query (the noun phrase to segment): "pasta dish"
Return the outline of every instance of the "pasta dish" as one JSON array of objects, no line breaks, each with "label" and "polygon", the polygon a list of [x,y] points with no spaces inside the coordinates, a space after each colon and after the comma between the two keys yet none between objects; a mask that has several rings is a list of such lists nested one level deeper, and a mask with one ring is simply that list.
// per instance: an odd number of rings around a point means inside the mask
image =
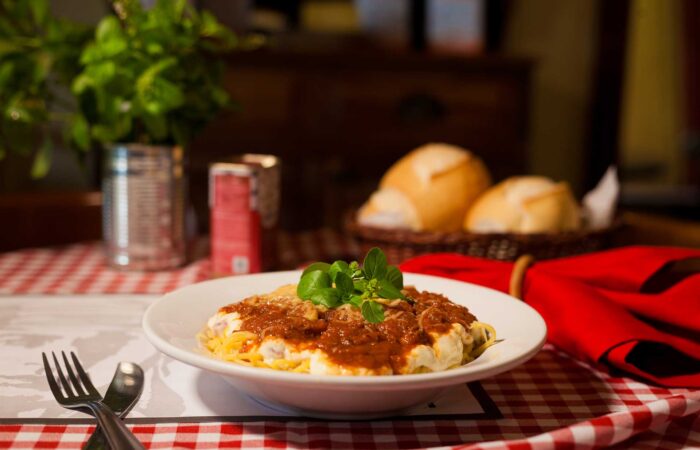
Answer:
[{"label": "pasta dish", "polygon": [[[219,359],[249,366],[321,375],[399,375],[442,371],[460,366],[474,360],[496,341],[495,330],[489,325],[478,321],[466,307],[457,304],[440,294],[423,291],[396,281],[392,288],[381,289],[388,271],[375,272],[366,257],[364,266],[344,264],[335,274],[330,265],[307,269],[298,284],[283,286],[268,294],[256,295],[220,308],[209,320],[198,339],[207,352]],[[313,283],[304,278],[310,276],[316,279]]]}]

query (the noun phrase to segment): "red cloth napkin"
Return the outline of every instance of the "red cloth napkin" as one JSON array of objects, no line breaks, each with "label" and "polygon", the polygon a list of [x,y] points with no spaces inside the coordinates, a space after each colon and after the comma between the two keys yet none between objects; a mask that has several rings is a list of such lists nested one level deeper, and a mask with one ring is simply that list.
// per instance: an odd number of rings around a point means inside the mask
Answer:
[{"label": "red cloth napkin", "polygon": [[[669,263],[690,258],[700,258],[700,250],[656,247],[628,247],[597,253],[537,262],[527,270],[523,286],[523,299],[543,316],[548,326],[548,341],[581,360],[606,363],[627,373],[664,386],[700,388],[700,274],[691,275],[662,292],[653,294],[640,293],[641,287],[654,274]],[[507,292],[513,264],[453,254],[431,254],[410,259],[401,265],[402,271],[436,275],[474,283]]]}]

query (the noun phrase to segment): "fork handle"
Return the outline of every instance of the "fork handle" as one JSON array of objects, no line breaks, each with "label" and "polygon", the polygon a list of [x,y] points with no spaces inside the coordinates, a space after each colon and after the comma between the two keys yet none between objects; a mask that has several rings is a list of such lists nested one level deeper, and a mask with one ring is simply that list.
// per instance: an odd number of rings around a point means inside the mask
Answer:
[{"label": "fork handle", "polygon": [[110,447],[114,450],[144,449],[144,447],[119,418],[107,406],[100,402],[88,402],[87,405],[93,413],[102,429]]}]

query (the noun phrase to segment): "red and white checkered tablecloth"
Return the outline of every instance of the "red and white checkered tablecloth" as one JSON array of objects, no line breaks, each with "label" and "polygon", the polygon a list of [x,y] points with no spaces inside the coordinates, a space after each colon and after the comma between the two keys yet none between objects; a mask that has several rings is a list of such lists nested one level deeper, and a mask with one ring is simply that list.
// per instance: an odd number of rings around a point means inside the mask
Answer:
[{"label": "red and white checkered tablecloth", "polygon": [[[609,374],[601,367],[593,367],[577,361],[549,345],[527,363],[507,373],[482,381],[482,386],[501,411],[504,418],[489,420],[334,422],[162,423],[151,425],[129,425],[139,439],[149,448],[309,448],[367,449],[433,447],[501,449],[551,449],[604,447],[646,449],[669,449],[700,448],[700,391],[654,387],[630,379]],[[111,270],[104,266],[99,244],[87,243],[52,249],[36,249],[0,254],[0,294],[161,293],[208,277],[208,261],[200,260],[180,269],[168,272],[130,273]],[[0,448],[80,448],[95,427],[83,425],[53,425],[15,424],[0,426]],[[357,251],[351,242],[330,230],[283,235],[279,243],[282,266],[293,267],[307,261],[345,256]]]}]

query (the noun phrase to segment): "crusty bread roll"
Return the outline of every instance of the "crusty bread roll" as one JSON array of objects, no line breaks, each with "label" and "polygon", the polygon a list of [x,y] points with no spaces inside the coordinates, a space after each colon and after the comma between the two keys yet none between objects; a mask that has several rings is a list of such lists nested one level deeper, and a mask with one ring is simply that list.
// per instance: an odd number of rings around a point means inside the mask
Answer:
[{"label": "crusty bread roll", "polygon": [[406,228],[414,230],[418,230],[422,229],[422,224],[417,211],[410,200],[401,191],[391,188],[384,188],[374,192],[359,212],[359,221],[364,225],[373,226],[383,228]]},{"label": "crusty bread roll", "polygon": [[465,218],[464,229],[473,232],[491,233],[502,232],[533,233],[548,233],[575,230],[581,226],[580,209],[567,183],[563,182],[556,183],[546,177],[530,176],[510,178],[492,187],[477,199]]},{"label": "crusty bread roll", "polygon": [[455,231],[461,228],[466,212],[474,201],[490,184],[490,175],[481,160],[465,149],[447,144],[428,144],[414,150],[402,158],[389,169],[380,182],[380,188],[359,211],[358,219],[361,224],[389,228],[406,228],[418,231]]}]

